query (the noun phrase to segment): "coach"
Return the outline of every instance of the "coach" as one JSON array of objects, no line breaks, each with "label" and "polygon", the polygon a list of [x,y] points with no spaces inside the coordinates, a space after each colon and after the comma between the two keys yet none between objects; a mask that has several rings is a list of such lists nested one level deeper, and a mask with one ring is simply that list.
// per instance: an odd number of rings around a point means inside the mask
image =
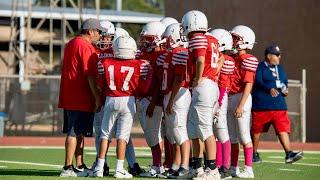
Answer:
[{"label": "coach", "polygon": [[265,49],[265,60],[259,63],[256,73],[256,77],[252,93],[252,124],[251,131],[253,142],[253,149],[254,151],[253,162],[260,162],[262,161],[257,150],[260,136],[262,132],[267,132],[271,124],[273,125],[281,144],[286,154],[285,163],[292,163],[302,158],[303,154],[302,152],[295,152],[291,151],[289,138],[290,128],[290,121],[288,116],[285,98],[288,94],[288,83],[287,76],[283,67],[279,64],[281,56],[280,48],[276,45],[271,45]]},{"label": "coach", "polygon": [[[87,169],[83,161],[84,136],[92,136],[94,113],[100,106],[101,102],[96,88],[94,79],[95,79],[93,70],[91,70],[89,61],[95,54],[95,47],[91,44],[99,40],[101,32],[106,30],[100,26],[99,20],[95,19],[89,19],[84,21],[80,30],[80,34],[68,42],[64,51],[64,56],[62,64],[59,103],[58,107],[64,109],[64,118],[63,131],[67,136],[65,142],[65,165],[62,170],[60,176],[87,176]],[[75,154],[76,160],[76,166],[74,169],[72,161]]]}]

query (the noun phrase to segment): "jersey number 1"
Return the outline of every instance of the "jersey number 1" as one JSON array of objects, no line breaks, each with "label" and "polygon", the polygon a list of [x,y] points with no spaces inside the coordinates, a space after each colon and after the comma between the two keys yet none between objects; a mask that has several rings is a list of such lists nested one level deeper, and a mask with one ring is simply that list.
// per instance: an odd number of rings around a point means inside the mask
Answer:
[{"label": "jersey number 1", "polygon": [[[122,90],[125,91],[129,90],[129,81],[130,81],[132,76],[134,72],[134,68],[133,67],[125,66],[121,66],[120,72],[123,73],[128,72],[125,78],[124,82],[122,86]],[[110,78],[110,82],[109,86],[110,90],[116,90],[116,86],[114,80],[114,65],[112,65],[108,67],[108,70]]]}]

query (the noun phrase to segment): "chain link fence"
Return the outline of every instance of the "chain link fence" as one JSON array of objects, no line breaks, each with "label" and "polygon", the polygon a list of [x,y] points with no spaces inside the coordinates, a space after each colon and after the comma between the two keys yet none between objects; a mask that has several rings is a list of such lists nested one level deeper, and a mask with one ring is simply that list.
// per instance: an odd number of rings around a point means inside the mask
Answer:
[{"label": "chain link fence", "polygon": [[[15,75],[0,75],[0,112],[6,112],[4,135],[9,136],[62,136],[63,111],[57,108],[59,94],[60,76],[26,76],[27,81],[30,86],[27,90],[21,90],[21,85],[19,82],[19,76]],[[305,84],[295,80],[289,80],[289,94],[287,98],[288,109],[291,122],[291,128],[292,132],[290,135],[291,141],[305,141]],[[263,140],[277,140],[273,129],[271,127],[269,133],[263,134],[262,137]],[[142,136],[142,132],[139,124],[137,120],[135,120],[133,131],[136,135]]]}]

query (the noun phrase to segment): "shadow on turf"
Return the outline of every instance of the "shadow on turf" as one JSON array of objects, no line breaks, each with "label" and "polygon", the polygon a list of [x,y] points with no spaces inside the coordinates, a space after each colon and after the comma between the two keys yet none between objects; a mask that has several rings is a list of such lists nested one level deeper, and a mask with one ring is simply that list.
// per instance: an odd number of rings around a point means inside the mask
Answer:
[{"label": "shadow on turf", "polygon": [[20,176],[18,175],[25,176],[59,176],[60,172],[59,170],[48,170],[30,169],[10,169],[6,170],[0,170],[0,175],[15,175]]}]

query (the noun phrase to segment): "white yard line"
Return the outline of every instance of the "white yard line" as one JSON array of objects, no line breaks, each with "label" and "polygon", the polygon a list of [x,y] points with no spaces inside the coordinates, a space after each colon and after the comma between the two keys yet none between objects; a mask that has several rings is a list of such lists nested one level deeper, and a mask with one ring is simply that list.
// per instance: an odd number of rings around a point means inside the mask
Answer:
[{"label": "white yard line", "polygon": [[7,168],[7,166],[0,166],[0,168]]},{"label": "white yard line", "polygon": [[[19,149],[64,149],[64,146],[0,146],[0,149],[10,149],[14,148]],[[285,152],[282,150],[278,150],[262,149],[257,150],[260,152]],[[320,150],[318,151],[303,151],[303,153],[314,154],[320,154]],[[150,150],[150,148],[148,147],[135,147],[135,150]],[[85,147],[85,150],[95,150],[95,147]],[[115,149],[115,147],[110,147],[110,149]]]},{"label": "white yard line", "polygon": [[[137,152],[135,152],[136,157],[151,157],[151,153]],[[110,156],[115,157],[116,155],[116,153],[114,152],[109,152],[108,151],[107,156]],[[87,152],[84,154],[91,155],[96,155],[96,152]]]},{"label": "white yard line", "polygon": [[280,168],[277,170],[284,171],[297,172],[301,171],[302,170],[296,169],[286,169]]},{"label": "white yard line", "polygon": [[[320,167],[320,164],[303,163],[300,163],[297,162],[293,163],[293,165],[297,165],[308,166],[316,167]],[[275,161],[262,160],[262,163],[268,163],[281,164],[285,164],[284,160],[283,162]],[[243,158],[239,158],[239,161],[244,161],[244,160]],[[291,165],[289,164],[288,164],[289,166]]]},{"label": "white yard line", "polygon": [[32,165],[39,166],[51,167],[58,168],[62,168],[62,166],[60,165],[47,164],[43,163],[36,163],[30,162],[16,161],[0,160],[0,163],[16,164]]},{"label": "white yard line", "polygon": [[[293,164],[293,165],[297,165],[308,166],[316,167],[320,167],[320,164],[316,164],[306,163],[302,163],[296,162],[294,163]],[[267,163],[282,164],[286,164],[284,162],[272,161],[263,160],[262,163]]]},{"label": "white yard line", "polygon": [[[269,156],[266,158],[275,159],[284,159],[284,156]],[[303,157],[303,159],[316,160],[320,159],[319,158],[309,157]]]}]

